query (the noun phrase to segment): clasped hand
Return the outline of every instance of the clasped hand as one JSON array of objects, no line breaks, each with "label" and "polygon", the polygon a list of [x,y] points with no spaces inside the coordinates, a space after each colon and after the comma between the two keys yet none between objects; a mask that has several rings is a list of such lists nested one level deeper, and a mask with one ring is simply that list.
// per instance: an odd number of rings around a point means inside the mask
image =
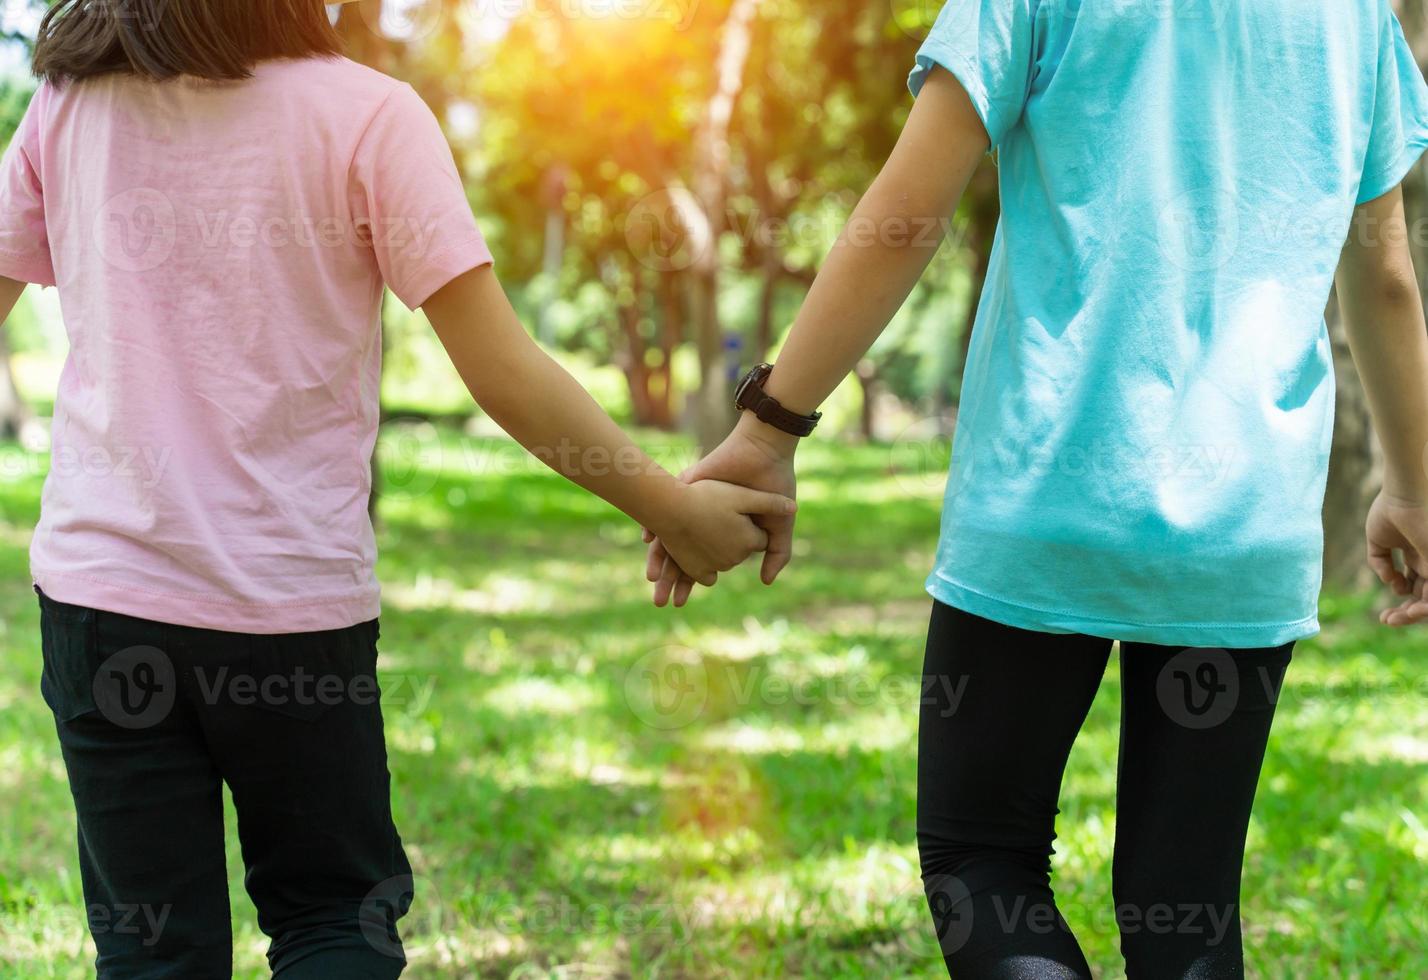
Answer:
[{"label": "clasped hand", "polygon": [[[714,452],[682,474],[680,479],[694,491],[728,494],[741,487],[748,505],[763,504],[740,512],[744,517],[743,526],[730,530],[709,529],[717,535],[711,545],[698,545],[690,535],[677,540],[668,533],[658,536],[646,529],[645,540],[649,544],[646,575],[654,585],[654,601],[657,606],[685,606],[696,584],[714,586],[720,571],[727,571],[761,551],[764,555],[761,572],[763,583],[772,584],[792,558],[793,531],[796,518],[796,481],[792,449],[760,437],[744,422]],[[707,549],[716,545],[720,553],[712,564]]]}]

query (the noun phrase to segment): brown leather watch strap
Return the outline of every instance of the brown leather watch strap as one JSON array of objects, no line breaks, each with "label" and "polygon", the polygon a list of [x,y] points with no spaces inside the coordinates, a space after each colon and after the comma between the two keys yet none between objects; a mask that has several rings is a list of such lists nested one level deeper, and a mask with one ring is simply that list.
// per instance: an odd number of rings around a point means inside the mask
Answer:
[{"label": "brown leather watch strap", "polygon": [[742,411],[751,411],[763,422],[786,433],[799,437],[807,437],[813,433],[821,420],[823,414],[801,415],[784,408],[777,400],[765,392],[764,385],[773,370],[771,364],[761,364],[750,372],[739,385],[736,397],[736,407]]}]

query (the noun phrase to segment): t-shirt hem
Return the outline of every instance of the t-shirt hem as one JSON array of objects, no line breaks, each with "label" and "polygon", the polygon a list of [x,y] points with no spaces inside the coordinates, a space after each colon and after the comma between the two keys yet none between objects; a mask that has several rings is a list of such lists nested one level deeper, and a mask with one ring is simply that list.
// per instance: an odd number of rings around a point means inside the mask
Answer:
[{"label": "t-shirt hem", "polygon": [[1317,635],[1321,631],[1317,614],[1292,622],[1240,624],[1210,623],[1188,624],[1162,624],[1119,622],[1072,613],[1043,610],[991,596],[954,581],[938,570],[927,581],[927,591],[935,600],[976,616],[1019,629],[1064,635],[1077,634],[1121,641],[1190,648],[1251,649],[1275,648]]},{"label": "t-shirt hem", "polygon": [[1405,143],[1403,150],[1391,165],[1375,174],[1362,180],[1356,202],[1356,206],[1378,199],[1399,186],[1413,167],[1428,148],[1428,127],[1419,131]]},{"label": "t-shirt hem", "polygon": [[29,258],[0,248],[0,275],[18,282],[30,283],[44,287],[53,287],[57,284],[53,271]]},{"label": "t-shirt hem", "polygon": [[77,573],[62,573],[31,567],[32,581],[49,597],[60,602],[176,626],[261,635],[282,635],[343,629],[377,619],[381,613],[380,588],[376,586],[346,595],[279,603],[263,603],[179,593],[166,593],[128,583],[117,583]]},{"label": "t-shirt hem", "polygon": [[399,286],[392,286],[392,291],[408,308],[414,311],[420,308],[438,291],[465,273],[481,267],[494,264],[494,258],[484,239],[476,235],[443,249],[433,257],[423,262],[421,269]]}]

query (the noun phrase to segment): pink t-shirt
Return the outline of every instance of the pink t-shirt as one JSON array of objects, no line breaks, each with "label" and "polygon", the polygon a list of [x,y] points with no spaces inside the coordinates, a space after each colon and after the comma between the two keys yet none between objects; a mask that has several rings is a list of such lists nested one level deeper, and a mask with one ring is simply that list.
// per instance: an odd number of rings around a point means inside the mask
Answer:
[{"label": "pink t-shirt", "polygon": [[266,62],[245,82],[217,83],[188,79],[159,84],[119,75],[39,90],[0,169],[0,276],[58,287],[71,350],[60,380],[53,429],[53,462],[31,551],[33,580],[53,599],[179,625],[268,634],[343,628],[379,615],[375,540],[367,509],[379,419],[380,311],[384,283],[412,309],[463,272],[491,262],[438,122],[411,87],[342,58]]}]

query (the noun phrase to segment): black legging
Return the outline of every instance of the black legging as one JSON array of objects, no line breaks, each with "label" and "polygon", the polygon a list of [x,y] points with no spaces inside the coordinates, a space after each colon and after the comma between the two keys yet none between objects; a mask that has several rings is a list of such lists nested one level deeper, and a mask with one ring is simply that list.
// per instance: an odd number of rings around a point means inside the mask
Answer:
[{"label": "black legging", "polygon": [[[918,839],[928,899],[949,973],[955,978],[1089,978],[1092,972],[1056,905],[1050,883],[1050,859],[1059,791],[1068,756],[1103,678],[1112,642],[1091,637],[1044,634],[1011,628],[938,604],[933,613],[925,667],[919,751]],[[1116,920],[1130,980],[1236,978],[1244,976],[1238,893],[1247,829],[1274,709],[1294,644],[1274,650],[1191,650],[1122,643],[1122,715],[1113,878]]]}]

